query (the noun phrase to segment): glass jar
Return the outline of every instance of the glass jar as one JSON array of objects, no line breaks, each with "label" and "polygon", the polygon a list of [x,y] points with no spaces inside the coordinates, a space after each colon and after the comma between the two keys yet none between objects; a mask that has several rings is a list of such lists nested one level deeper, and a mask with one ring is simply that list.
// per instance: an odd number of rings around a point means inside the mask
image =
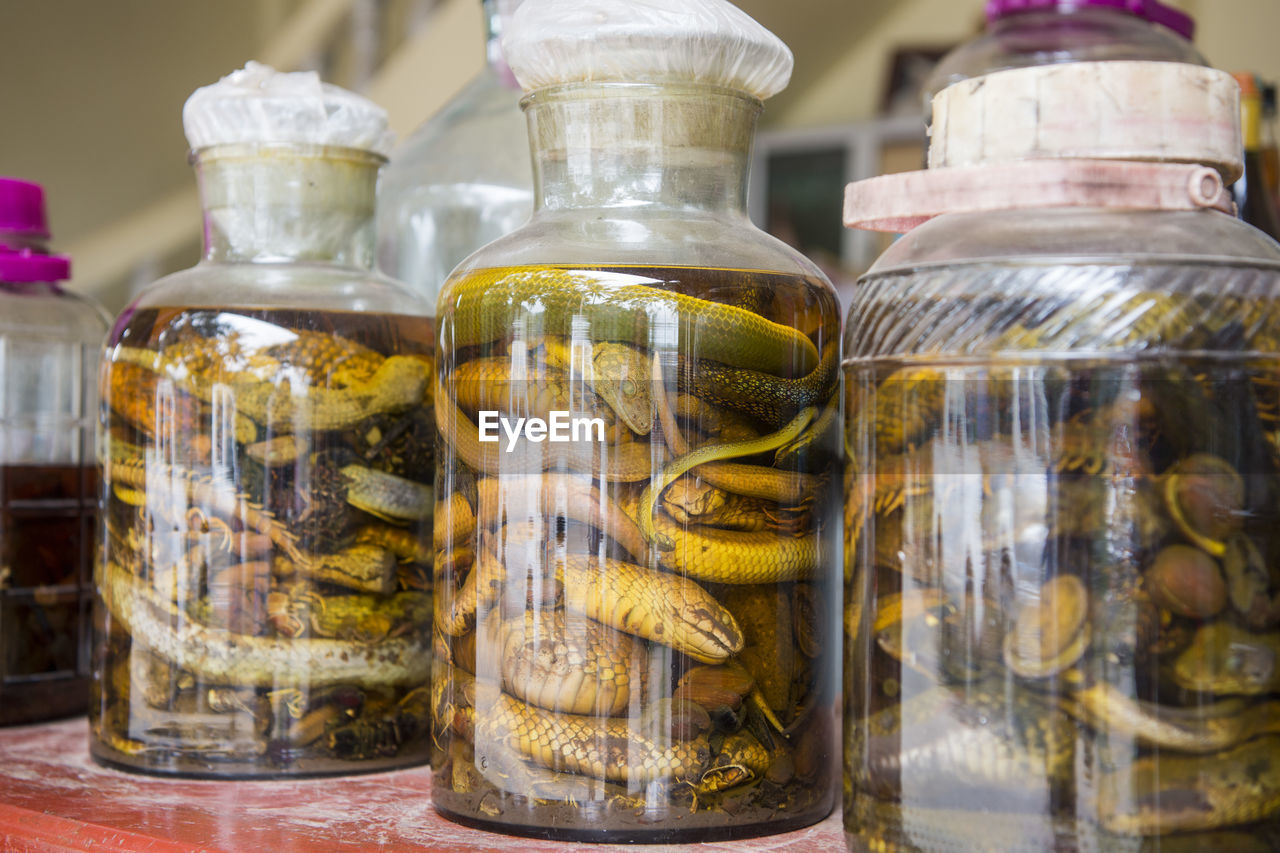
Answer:
[{"label": "glass jar", "polygon": [[924,108],[927,122],[933,97],[953,83],[1006,69],[1067,62],[1129,60],[1167,61],[1203,65],[1207,63],[1192,44],[1195,22],[1184,13],[1154,0],[992,0],[987,7],[988,26],[984,33],[954,49],[940,60],[924,86]]},{"label": "glass jar", "polygon": [[446,817],[486,828],[561,839],[683,841],[784,831],[822,819],[834,799],[838,618],[833,462],[838,458],[838,308],[832,287],[809,261],[749,224],[744,203],[749,145],[761,102],[732,90],[693,84],[582,83],[541,88],[524,99],[534,153],[536,211],[528,225],[470,257],[451,277],[439,301],[440,369],[436,401],[442,444],[438,481],[436,613],[434,804]]},{"label": "glass jar", "polygon": [[487,65],[450,103],[399,146],[383,177],[379,201],[379,263],[384,270],[411,286],[434,306],[452,269],[474,251],[527,221],[533,206],[532,179],[527,132],[519,107],[520,89],[502,55],[499,39],[503,19],[512,13],[519,0],[504,0],[501,12],[498,0],[485,0],[483,6],[486,25]]},{"label": "glass jar", "polygon": [[95,536],[98,471],[94,457],[97,358],[110,321],[99,306],[60,285],[70,276],[68,259],[48,253],[43,191],[37,184],[0,177],[0,725],[35,722],[84,712],[87,706],[89,675],[89,611],[93,598],[90,561]]},{"label": "glass jar", "polygon": [[123,312],[109,336],[102,379],[104,447],[104,546],[97,579],[104,606],[96,622],[91,753],[102,763],[158,773],[215,777],[256,777],[340,773],[396,767],[427,760],[431,514],[435,435],[429,398],[434,330],[425,305],[400,285],[373,272],[374,196],[381,156],[362,150],[299,144],[244,144],[208,147],[195,154],[204,211],[205,255],[200,265],[157,281]]},{"label": "glass jar", "polygon": [[945,214],[904,235],[863,278],[846,327],[846,831],[850,850],[1273,850],[1279,838],[1280,768],[1278,639],[1280,635],[1280,431],[1280,247],[1220,211],[1149,212],[1064,208]]}]

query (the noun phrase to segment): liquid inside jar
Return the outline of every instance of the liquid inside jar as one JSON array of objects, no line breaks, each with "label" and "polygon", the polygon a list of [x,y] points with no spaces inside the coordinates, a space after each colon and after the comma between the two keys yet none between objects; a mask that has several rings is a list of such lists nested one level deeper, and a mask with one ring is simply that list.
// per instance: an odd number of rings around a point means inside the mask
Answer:
[{"label": "liquid inside jar", "polygon": [[89,682],[88,615],[92,600],[91,559],[96,524],[97,468],[77,465],[0,465],[0,724],[16,724],[81,713],[86,709]]},{"label": "liquid inside jar", "polygon": [[449,818],[487,828],[546,837],[617,841],[682,840],[775,832],[821,820],[832,806],[839,609],[835,530],[838,480],[838,315],[830,286],[795,276],[718,269],[521,267],[473,271],[450,282],[441,298],[441,386],[435,398],[442,448],[437,516],[435,709],[433,802]]},{"label": "liquid inside jar", "polygon": [[849,849],[885,851],[1274,850],[1280,837],[1280,460],[1280,360],[1247,358],[1128,356],[1096,359],[854,362],[847,369],[846,650],[846,827]]},{"label": "liquid inside jar", "polygon": [[103,554],[98,581],[103,603],[97,633],[98,674],[92,707],[93,755],[105,762],[157,772],[214,776],[306,775],[380,769],[427,760],[428,742],[434,432],[430,393],[434,328],[426,318],[326,311],[162,308],[136,311],[113,334],[102,376],[106,433]]}]

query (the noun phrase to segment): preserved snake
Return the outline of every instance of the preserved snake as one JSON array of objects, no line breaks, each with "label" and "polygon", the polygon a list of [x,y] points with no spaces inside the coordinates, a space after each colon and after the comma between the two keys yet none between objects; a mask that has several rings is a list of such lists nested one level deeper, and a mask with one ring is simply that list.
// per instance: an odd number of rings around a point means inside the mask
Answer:
[{"label": "preserved snake", "polygon": [[[429,679],[434,546],[426,532],[435,513],[431,348],[430,322],[418,318],[275,310],[151,309],[135,313],[109,354],[105,454],[105,556],[97,579],[104,607],[107,666],[125,677],[104,679],[94,718],[95,739],[110,760],[167,772],[287,774],[392,766],[427,757],[427,709],[412,697]],[[450,505],[445,522],[474,527],[469,507]]]},{"label": "preserved snake", "polygon": [[[830,411],[838,411],[835,324],[809,313],[805,332],[785,312],[798,283],[753,273],[694,270],[688,275],[652,268],[586,270],[532,267],[478,271],[456,279],[442,298],[441,341],[447,349],[433,403],[445,449],[441,480],[449,491],[450,532],[443,533],[437,506],[437,655],[455,668],[436,689],[449,712],[438,727],[437,791],[449,812],[470,813],[488,792],[512,808],[537,810],[572,801],[583,776],[595,781],[589,801],[610,796],[608,784],[662,783],[635,799],[662,814],[689,814],[712,825],[738,796],[759,812],[808,808],[821,794],[823,679],[835,621],[808,608],[830,584],[822,563],[831,546],[829,461],[839,453]],[[482,425],[504,417],[507,431],[521,418],[551,419],[558,411],[603,422],[603,441],[557,443],[529,433],[482,443]],[[536,798],[526,803],[515,780],[531,778],[529,766],[540,772]],[[762,299],[734,304],[727,296],[767,280]],[[481,703],[471,706],[477,686],[456,668],[477,672],[490,686]],[[763,638],[782,615],[808,623]],[[465,547],[475,549],[473,563],[447,557]],[[701,286],[708,276],[725,284],[717,291]],[[795,664],[767,653],[770,641]]]},{"label": "preserved snake", "polygon": [[1217,373],[1213,363],[1173,369],[1158,360],[1117,366],[1086,358],[1049,364],[1030,358],[1021,366],[954,367],[927,363],[867,365],[847,376],[846,557],[850,591],[844,612],[852,653],[868,661],[864,674],[852,669],[847,733],[857,850],[1201,849],[1216,842],[1267,845],[1280,811],[1272,770],[1277,724],[1276,623],[1269,613],[1277,590],[1274,492],[1280,465],[1255,414],[1274,401],[1266,363]]}]

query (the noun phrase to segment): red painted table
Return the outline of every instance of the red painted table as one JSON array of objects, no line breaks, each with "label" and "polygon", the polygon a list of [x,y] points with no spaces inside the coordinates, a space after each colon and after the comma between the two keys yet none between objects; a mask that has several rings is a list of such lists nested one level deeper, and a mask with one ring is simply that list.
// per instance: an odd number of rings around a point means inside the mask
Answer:
[{"label": "red painted table", "polygon": [[[622,849],[601,845],[572,845],[508,837],[460,827],[441,819],[430,806],[430,772],[426,768],[349,778],[274,782],[215,782],[154,779],[96,766],[87,754],[87,722],[82,718],[43,725],[0,729],[0,853],[70,853],[76,851],[144,851],[148,853],[216,853],[238,851],[258,853],[299,853],[353,851],[412,853],[419,851],[521,851],[532,853],[572,850],[603,851]],[[815,827],[763,839],[637,849],[789,853],[833,853],[845,849],[838,813]]]}]

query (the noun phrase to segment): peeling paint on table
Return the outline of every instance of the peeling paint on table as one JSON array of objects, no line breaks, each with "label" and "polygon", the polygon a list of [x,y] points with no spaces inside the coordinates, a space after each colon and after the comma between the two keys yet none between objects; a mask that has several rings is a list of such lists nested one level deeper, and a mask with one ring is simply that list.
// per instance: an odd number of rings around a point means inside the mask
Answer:
[{"label": "peeling paint on table", "polygon": [[523,853],[557,853],[568,850],[697,851],[704,853],[829,853],[845,849],[838,813],[812,828],[764,838],[693,845],[624,847],[558,843],[509,837],[454,825],[437,815],[430,805],[430,771],[426,768],[360,776],[297,781],[225,782],[161,779],[122,772],[97,765],[89,758],[87,722],[82,718],[48,724],[0,729],[0,853],[65,853],[131,851],[147,853],[299,853],[365,851],[372,853],[411,853],[440,850],[504,853],[517,847]]}]

